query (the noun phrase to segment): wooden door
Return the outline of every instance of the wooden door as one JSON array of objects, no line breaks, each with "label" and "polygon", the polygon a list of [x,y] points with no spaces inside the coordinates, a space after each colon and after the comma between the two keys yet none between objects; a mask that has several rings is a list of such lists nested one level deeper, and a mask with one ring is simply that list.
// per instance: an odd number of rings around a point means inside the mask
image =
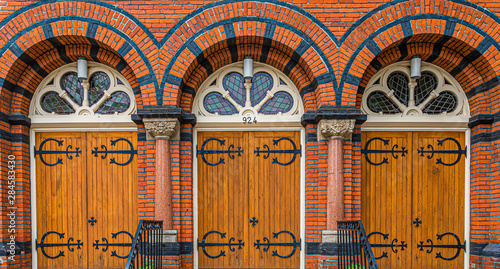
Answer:
[{"label": "wooden door", "polygon": [[[131,162],[127,163],[131,157],[131,153],[113,153],[113,151],[121,151],[125,152],[137,149],[136,134],[128,132],[96,132],[87,134],[87,153],[87,166],[88,202],[87,209],[89,220],[93,217],[96,221],[94,225],[88,224],[88,242],[93,244],[93,248],[89,252],[89,268],[125,268],[126,258],[130,251],[130,247],[110,246],[106,251],[106,242],[110,244],[121,243],[131,243],[138,224],[138,204],[137,157],[132,155]],[[109,151],[106,157],[104,153],[91,154],[97,151]]]},{"label": "wooden door", "polygon": [[[300,134],[295,132],[203,132],[198,134],[198,243],[201,243],[203,236],[212,231],[218,231],[225,234],[225,239],[213,232],[206,237],[205,243],[213,243],[224,244],[234,237],[233,243],[241,241],[245,245],[232,247],[235,251],[231,251],[229,246],[211,246],[199,247],[199,268],[299,268],[300,261],[300,154],[279,152],[283,150],[293,151],[293,143],[298,148],[300,144]],[[240,156],[235,152],[230,155],[220,150],[239,151]],[[288,243],[290,246],[277,246],[276,243]],[[295,236],[296,247],[292,246]],[[217,256],[224,250],[224,256]],[[258,241],[259,249],[254,246]],[[271,150],[267,156],[267,149]],[[208,253],[211,257],[207,256],[204,251]],[[222,157],[224,162],[220,163]]]},{"label": "wooden door", "polygon": [[[361,215],[367,234],[373,233],[369,238],[373,250],[380,268],[463,268],[463,249],[458,252],[458,256],[450,261],[436,257],[438,252],[444,258],[452,258],[458,249],[454,248],[441,248],[437,245],[458,245],[454,235],[448,234],[438,240],[437,234],[452,233],[458,237],[461,244],[464,244],[464,181],[465,163],[463,154],[457,163],[453,164],[454,160],[458,159],[458,144],[463,151],[465,142],[464,133],[400,132],[364,132],[362,136],[362,202]],[[430,248],[431,243],[428,239],[433,241],[434,249]]]},{"label": "wooden door", "polygon": [[[39,268],[87,268],[88,262],[88,254],[90,246],[87,240],[87,212],[85,206],[87,202],[87,193],[86,174],[87,168],[85,160],[86,153],[86,138],[85,133],[38,133],[36,137],[36,170],[37,178],[36,182],[37,232],[37,242],[52,243],[67,243],[69,239],[74,239],[69,243],[78,243],[78,240],[84,244],[80,246],[70,246],[75,250],[71,251],[67,246],[37,248]],[[67,150],[79,151],[78,157],[75,152],[67,155],[63,153],[55,154],[51,152]],[[62,251],[64,256],[58,256]],[[42,250],[48,255],[43,255]]]},{"label": "wooden door", "polygon": [[[439,240],[436,235],[450,232],[458,236],[460,244],[464,244],[464,203],[465,159],[463,154],[455,165],[453,162],[458,159],[458,154],[443,154],[435,153],[433,157],[429,152],[417,153],[413,158],[413,190],[414,196],[413,201],[412,220],[415,221],[417,217],[421,222],[418,227],[412,226],[413,235],[412,240],[412,247],[417,246],[422,242],[426,245],[431,244],[427,240],[432,240],[433,245],[458,245],[453,235],[445,235]],[[414,247],[413,252],[413,268],[463,268],[465,251],[461,250],[456,258],[449,261],[435,256],[439,253],[444,258],[451,258],[457,253],[457,249],[451,248],[435,248],[431,254],[426,253],[431,247],[424,247],[422,251]],[[421,132],[413,134],[413,140],[414,148],[429,151],[433,149],[436,151],[440,150],[449,151],[458,150],[458,144],[463,151],[465,147],[465,133],[441,133]],[[442,163],[436,164],[440,159]]]},{"label": "wooden door", "polygon": [[[37,242],[39,243],[45,235],[44,243],[71,244],[56,247],[50,246],[38,247],[38,268],[123,268],[126,261],[123,257],[127,256],[130,247],[116,246],[111,245],[117,243],[130,243],[138,223],[137,188],[137,159],[135,152],[137,147],[136,134],[126,132],[102,133],[38,133],[36,137],[37,199]],[[64,238],[55,233],[45,233],[53,231],[63,234]],[[133,155],[127,154],[132,149]]]}]

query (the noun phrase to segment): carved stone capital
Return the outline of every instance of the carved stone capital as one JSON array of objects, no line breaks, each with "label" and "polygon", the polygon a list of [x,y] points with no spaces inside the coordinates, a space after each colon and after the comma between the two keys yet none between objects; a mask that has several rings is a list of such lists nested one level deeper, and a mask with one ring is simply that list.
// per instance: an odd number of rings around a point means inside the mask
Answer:
[{"label": "carved stone capital", "polygon": [[149,135],[156,140],[161,139],[170,139],[178,131],[179,127],[179,123],[178,119],[174,118],[156,118],[150,119],[146,118],[143,120],[146,131]]},{"label": "carved stone capital", "polygon": [[331,119],[327,120],[321,120],[317,126],[318,130],[318,140],[323,140],[327,139],[330,140],[334,139],[347,140],[351,140],[354,127],[355,127],[355,119]]}]

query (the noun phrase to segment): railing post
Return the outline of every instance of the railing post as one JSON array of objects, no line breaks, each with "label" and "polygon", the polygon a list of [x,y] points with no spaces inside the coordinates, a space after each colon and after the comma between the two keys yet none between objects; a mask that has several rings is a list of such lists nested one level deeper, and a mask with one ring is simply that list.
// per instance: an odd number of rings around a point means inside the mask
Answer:
[{"label": "railing post", "polygon": [[361,221],[339,221],[337,226],[338,232],[338,268],[340,269],[351,268],[350,266],[354,266],[352,268],[379,269],[375,259],[370,245],[367,239],[367,236]]}]

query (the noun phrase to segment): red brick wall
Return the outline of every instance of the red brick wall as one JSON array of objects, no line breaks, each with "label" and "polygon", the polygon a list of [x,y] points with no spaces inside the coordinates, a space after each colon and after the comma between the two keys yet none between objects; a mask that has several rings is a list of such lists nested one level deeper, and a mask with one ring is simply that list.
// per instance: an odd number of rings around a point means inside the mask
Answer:
[{"label": "red brick wall", "polygon": [[[500,3],[489,1],[442,0],[374,1],[317,0],[236,2],[190,1],[57,1],[0,1],[0,211],[7,211],[7,158],[10,153],[18,155],[16,172],[19,176],[17,186],[22,199],[18,200],[20,229],[18,239],[30,241],[29,144],[29,127],[14,124],[9,115],[27,115],[33,93],[45,75],[66,64],[65,58],[75,61],[79,56],[109,65],[123,74],[135,90],[138,109],[161,105],[181,108],[190,112],[194,92],[211,73],[224,66],[250,56],[282,71],[289,76],[302,94],[306,112],[312,113],[324,106],[359,107],[363,90],[370,78],[380,69],[394,62],[411,59],[415,54],[453,74],[468,96],[472,116],[490,115],[493,122],[472,127],[471,166],[471,241],[478,244],[500,243],[498,212],[499,147],[497,134],[500,124],[496,116],[500,112],[499,83]],[[327,143],[315,140],[316,125],[308,122],[306,128],[306,239],[306,243],[321,243],[321,230],[326,229],[326,201]],[[174,222],[181,242],[191,242],[193,231],[192,184],[192,142],[188,139],[172,142],[172,171]],[[138,145],[140,218],[154,218],[154,170],[155,142],[140,139]],[[346,219],[360,218],[360,142],[355,140],[345,145],[345,189]],[[306,258],[307,267],[329,268],[336,262],[330,257],[309,254]],[[495,268],[496,258],[471,255],[471,268]],[[193,255],[183,255],[170,261],[188,269],[193,263]],[[2,242],[6,242],[7,217],[2,213],[0,220]],[[185,134],[192,134],[192,126],[184,124],[181,131]],[[138,125],[139,137],[145,137],[144,126]],[[30,262],[23,262],[22,267],[28,267]],[[361,133],[358,125],[355,134]]]}]

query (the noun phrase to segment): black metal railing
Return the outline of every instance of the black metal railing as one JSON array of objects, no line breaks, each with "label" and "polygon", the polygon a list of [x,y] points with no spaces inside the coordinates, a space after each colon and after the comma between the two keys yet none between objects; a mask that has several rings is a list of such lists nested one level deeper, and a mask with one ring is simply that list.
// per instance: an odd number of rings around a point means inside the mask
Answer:
[{"label": "black metal railing", "polygon": [[156,221],[140,220],[135,236],[133,239],[130,253],[126,264],[125,269],[137,269],[141,268],[156,269],[162,268],[162,261],[163,245],[162,241],[163,233],[163,221]]},{"label": "black metal railing", "polygon": [[369,242],[362,223],[361,221],[337,221],[338,231],[338,269],[379,269],[375,259]]}]

